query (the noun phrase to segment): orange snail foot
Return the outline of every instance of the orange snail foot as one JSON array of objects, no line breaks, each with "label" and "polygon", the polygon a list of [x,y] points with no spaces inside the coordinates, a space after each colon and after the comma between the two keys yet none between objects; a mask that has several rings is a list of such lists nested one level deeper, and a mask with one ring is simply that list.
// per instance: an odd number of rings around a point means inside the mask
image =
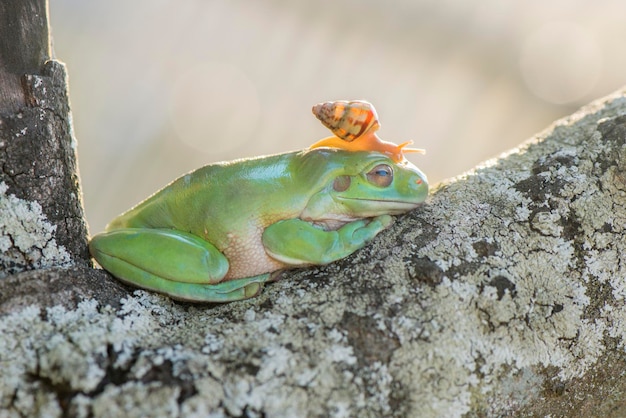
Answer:
[{"label": "orange snail foot", "polygon": [[352,151],[376,151],[390,156],[396,162],[402,162],[405,158],[403,153],[407,152],[424,154],[426,150],[414,148],[408,148],[406,147],[414,142],[408,141],[398,145],[391,142],[383,141],[375,134],[366,134],[350,142],[334,136],[323,139],[315,143],[309,147],[311,149],[323,147],[337,148]]}]

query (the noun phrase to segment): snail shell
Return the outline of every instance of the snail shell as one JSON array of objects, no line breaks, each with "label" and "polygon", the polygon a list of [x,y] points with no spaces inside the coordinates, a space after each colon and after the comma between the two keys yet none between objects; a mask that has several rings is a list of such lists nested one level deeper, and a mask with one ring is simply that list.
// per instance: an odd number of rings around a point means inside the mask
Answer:
[{"label": "snail shell", "polygon": [[346,141],[350,142],[361,136],[367,132],[374,132],[379,129],[380,125],[378,121],[378,116],[372,104],[365,101],[334,101],[330,102],[326,102],[315,105],[312,110],[314,115],[328,128],[338,137]]}]

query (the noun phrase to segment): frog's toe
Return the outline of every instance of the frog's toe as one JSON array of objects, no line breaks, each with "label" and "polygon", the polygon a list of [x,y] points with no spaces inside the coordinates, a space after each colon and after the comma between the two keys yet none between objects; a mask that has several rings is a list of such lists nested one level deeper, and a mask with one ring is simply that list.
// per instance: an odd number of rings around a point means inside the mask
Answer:
[{"label": "frog's toe", "polygon": [[259,283],[252,283],[244,287],[244,292],[245,298],[249,298],[254,297],[261,293],[261,292],[263,288],[263,284]]}]

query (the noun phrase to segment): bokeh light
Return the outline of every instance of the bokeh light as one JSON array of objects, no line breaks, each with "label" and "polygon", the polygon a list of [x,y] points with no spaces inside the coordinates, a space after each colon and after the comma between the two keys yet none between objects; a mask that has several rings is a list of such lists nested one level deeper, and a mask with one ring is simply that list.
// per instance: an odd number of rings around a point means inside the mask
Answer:
[{"label": "bokeh light", "polygon": [[[206,63],[197,66],[182,74],[175,82],[169,103],[174,131],[181,141],[201,152],[228,153],[244,147],[251,138],[257,128],[260,112],[256,88],[242,70],[235,66],[222,63]],[[215,126],[222,126],[222,140],[207,140],[210,136],[216,134]]]},{"label": "bokeh light", "polygon": [[521,53],[520,64],[523,77],[529,88],[533,93],[545,100],[557,104],[565,104],[578,101],[592,90],[600,75],[602,68],[602,57],[598,46],[590,33],[574,23],[568,22],[551,22],[534,32],[526,39]]}]

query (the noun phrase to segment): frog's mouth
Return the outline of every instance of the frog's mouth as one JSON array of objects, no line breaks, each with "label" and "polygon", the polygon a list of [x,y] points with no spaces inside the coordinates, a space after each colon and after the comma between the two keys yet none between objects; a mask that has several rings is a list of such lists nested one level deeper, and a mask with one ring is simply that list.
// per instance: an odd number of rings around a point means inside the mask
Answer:
[{"label": "frog's mouth", "polygon": [[419,206],[422,202],[415,202],[396,200],[368,199],[360,198],[349,198],[343,197],[337,200],[342,200],[349,211],[331,212],[325,212],[323,216],[314,219],[312,218],[302,217],[301,219],[311,222],[325,230],[336,230],[348,223],[360,219],[371,218],[382,215],[399,215],[414,209]]},{"label": "frog's mouth", "polygon": [[384,199],[379,199],[357,198],[341,196],[337,199],[342,200],[358,201],[365,202],[370,202],[382,208],[391,207],[404,208],[408,210],[419,206],[422,202],[418,202],[402,200]]}]

